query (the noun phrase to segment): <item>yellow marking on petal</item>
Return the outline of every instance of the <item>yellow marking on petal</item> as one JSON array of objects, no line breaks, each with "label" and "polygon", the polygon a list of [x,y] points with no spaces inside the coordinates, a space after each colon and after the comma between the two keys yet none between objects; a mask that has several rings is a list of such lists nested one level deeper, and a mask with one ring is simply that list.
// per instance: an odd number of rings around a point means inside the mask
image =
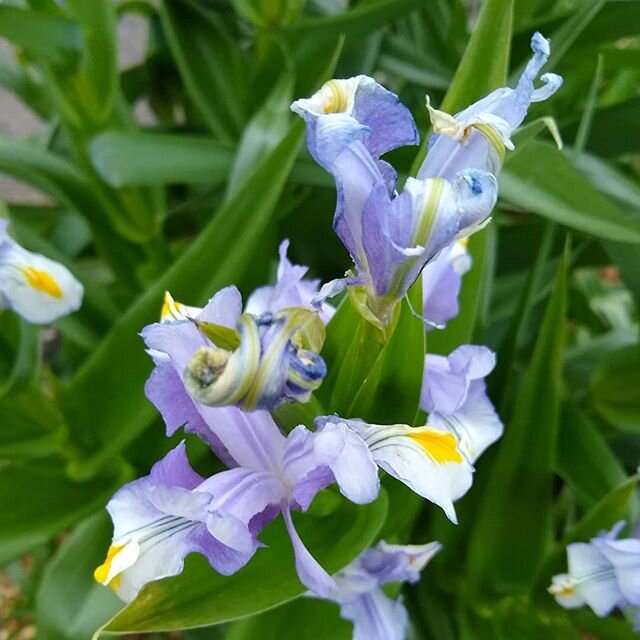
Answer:
[{"label": "yellow marking on petal", "polygon": [[547,588],[547,591],[554,596],[569,597],[575,594],[576,592],[575,586],[570,583],[566,582],[562,584],[553,584]]},{"label": "yellow marking on petal", "polygon": [[22,269],[28,284],[34,289],[45,293],[51,296],[59,299],[63,298],[63,292],[62,290],[54,278],[53,278],[48,272],[29,266]]},{"label": "yellow marking on petal", "polygon": [[109,586],[116,589],[120,581],[120,576],[114,576],[111,581],[107,582],[113,561],[126,545],[111,545],[108,550],[105,560],[100,566],[96,568],[93,575],[95,580],[101,584]]},{"label": "yellow marking on petal", "polygon": [[453,434],[446,432],[441,432],[427,427],[414,429],[407,435],[418,443],[429,457],[438,463],[442,464],[450,462],[459,463],[463,462],[463,458],[457,447],[458,443]]},{"label": "yellow marking on petal", "polygon": [[338,80],[330,80],[325,85],[330,91],[331,95],[324,106],[324,110],[325,114],[334,113],[338,113],[346,111],[348,104],[348,100],[346,94]]},{"label": "yellow marking on petal", "polygon": [[183,315],[182,310],[184,306],[182,303],[176,302],[168,291],[165,291],[163,302],[160,315],[161,321],[171,317],[175,319],[180,319]]},{"label": "yellow marking on petal", "polygon": [[457,242],[462,248],[467,249],[468,245],[468,237],[464,237],[457,240]]}]

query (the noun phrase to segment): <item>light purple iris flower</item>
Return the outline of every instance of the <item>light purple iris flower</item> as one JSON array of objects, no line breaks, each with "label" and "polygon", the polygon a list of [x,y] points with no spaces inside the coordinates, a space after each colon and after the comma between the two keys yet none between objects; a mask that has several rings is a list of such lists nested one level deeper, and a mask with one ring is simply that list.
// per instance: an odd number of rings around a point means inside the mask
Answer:
[{"label": "light purple iris flower", "polygon": [[[280,261],[277,285],[260,288],[250,297],[244,315],[241,295],[235,287],[228,287],[215,294],[203,309],[176,303],[167,292],[161,315],[161,322],[148,325],[141,333],[156,366],[145,386],[147,396],[163,415],[169,436],[186,421],[188,431],[198,433],[224,458],[225,454],[212,439],[203,423],[211,415],[215,415],[216,407],[236,404],[246,409],[270,408],[285,400],[307,401],[312,391],[321,383],[326,371],[324,363],[315,350],[301,348],[294,337],[303,321],[309,326],[317,320],[315,329],[322,339],[324,332],[321,321],[328,321],[334,311],[329,304],[322,305],[316,319],[310,303],[318,283],[302,279],[308,269],[290,263],[286,257],[287,241],[280,246]],[[240,345],[234,350],[216,349],[206,330],[207,326],[223,327]],[[195,369],[202,379],[193,380]],[[187,393],[185,383],[192,385]]]},{"label": "light purple iris flower", "polygon": [[[292,264],[287,257],[287,253],[289,246],[289,240],[283,240],[279,247],[279,263],[277,271],[277,281],[275,285],[264,286],[257,289],[250,295],[245,306],[245,312],[255,315],[259,315],[269,312],[273,313],[289,307],[312,307],[311,303],[318,290],[320,281],[304,279],[309,269],[307,266]],[[325,302],[319,310],[320,317],[326,325],[335,313],[335,308]]]},{"label": "light purple iris flower", "polygon": [[458,240],[443,250],[440,254],[426,265],[422,272],[423,294],[423,317],[429,331],[433,328],[444,328],[447,322],[458,315],[459,311],[458,297],[462,284],[462,277],[471,267],[471,258],[466,248],[466,244],[463,240]]},{"label": "light purple iris flower", "polygon": [[495,354],[485,347],[472,345],[462,345],[456,349],[447,357],[429,354],[425,356],[425,365],[420,404],[421,409],[428,413],[428,424],[433,427],[446,430],[452,433],[458,442],[459,449],[470,463],[474,463],[487,448],[502,436],[504,427],[491,402],[486,393],[486,385],[483,379],[495,368]]},{"label": "light purple iris flower", "polygon": [[95,573],[99,581],[110,586],[125,600],[131,600],[148,581],[180,573],[185,555],[192,552],[204,554],[215,569],[224,574],[233,573],[247,562],[260,544],[256,537],[268,523],[281,513],[292,542],[296,568],[301,581],[308,589],[322,597],[332,597],[336,589],[335,583],[304,546],[294,526],[291,510],[306,510],[318,492],[335,482],[348,499],[359,504],[374,501],[379,491],[377,471],[362,440],[343,425],[332,425],[320,432],[312,432],[300,425],[284,437],[267,411],[248,413],[229,407],[209,426],[237,466],[204,480],[189,468],[182,444],[153,468],[151,475],[128,484],[115,495],[108,506],[115,528],[113,543],[105,562]]},{"label": "light purple iris flower", "polygon": [[500,170],[506,149],[514,149],[510,139],[512,132],[522,123],[532,102],[544,101],[554,94],[562,84],[562,77],[549,73],[541,75],[542,86],[535,89],[534,82],[550,54],[549,41],[536,31],[531,40],[531,47],[534,54],[523,72],[515,89],[504,87],[496,90],[454,116],[433,109],[427,101],[434,132],[429,142],[428,154],[416,176],[421,179],[440,177],[451,179],[462,170],[473,169],[488,171],[496,175]]},{"label": "light purple iris flower", "polygon": [[405,640],[408,630],[408,614],[400,598],[394,600],[385,594],[381,587],[390,583],[415,583],[419,581],[421,572],[442,546],[437,542],[421,545],[392,545],[382,541],[375,547],[367,550],[344,569],[334,576],[338,588],[331,599],[341,606],[341,617],[353,623],[353,640]]},{"label": "light purple iris flower", "polygon": [[[380,153],[396,146],[415,142],[413,121],[410,114],[394,96],[371,80],[366,86],[378,87],[360,95],[356,89],[352,100],[349,95],[351,80],[330,81],[312,98],[295,102],[291,108],[303,116],[307,124],[308,146],[313,157],[335,177],[337,190],[337,204],[334,219],[334,229],[351,255],[357,271],[356,276],[327,283],[317,299],[334,295],[347,285],[364,285],[380,301],[382,309],[371,309],[379,317],[396,301],[401,299],[426,264],[456,239],[464,237],[485,223],[497,199],[497,186],[494,176],[484,171],[463,170],[449,180],[439,178],[424,180],[408,179],[401,194],[395,192],[395,173],[388,164],[379,160]],[[367,113],[378,113],[374,127],[359,119],[369,101]],[[384,144],[378,144],[377,137],[388,131],[393,132],[397,126],[398,135],[384,138]],[[332,97],[340,91],[343,97],[338,100]],[[334,112],[337,104],[341,112]],[[387,323],[389,317],[380,317]],[[390,120],[383,126],[386,116]]]},{"label": "light purple iris flower", "polygon": [[568,564],[569,573],[554,576],[549,591],[560,605],[566,608],[575,608],[587,605],[600,617],[607,616],[614,608],[640,607],[640,539],[635,538],[617,539],[625,523],[620,521],[608,532],[603,532],[588,543],[574,543],[567,546]]}]

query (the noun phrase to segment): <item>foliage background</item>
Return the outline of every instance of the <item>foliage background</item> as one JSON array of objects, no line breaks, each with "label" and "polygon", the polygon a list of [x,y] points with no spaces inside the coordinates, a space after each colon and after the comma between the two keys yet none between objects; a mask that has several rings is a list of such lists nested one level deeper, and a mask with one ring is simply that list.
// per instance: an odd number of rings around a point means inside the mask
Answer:
[{"label": "foliage background", "polygon": [[[292,98],[308,95],[327,78],[373,73],[411,107],[424,135],[428,129],[423,94],[453,112],[517,76],[528,56],[531,32],[540,30],[553,41],[549,69],[564,75],[565,85],[551,101],[532,109],[500,177],[500,202],[492,225],[470,242],[475,264],[463,283],[462,313],[445,331],[428,334],[428,351],[446,353],[465,340],[497,349],[499,366],[490,379],[490,391],[508,429],[505,438],[479,462],[474,488],[459,504],[459,527],[396,485],[388,484],[387,498],[363,509],[337,507],[330,495],[298,522],[312,550],[329,569],[337,570],[379,536],[404,543],[440,539],[446,549],[427,569],[420,585],[404,590],[417,638],[631,638],[630,626],[618,617],[600,621],[588,611],[563,612],[544,591],[551,575],[564,567],[564,545],[638,513],[635,471],[640,461],[640,360],[637,305],[640,298],[640,3],[636,0],[362,0],[346,4],[338,0],[134,0],[117,4],[101,0],[13,0],[0,4],[0,35],[16,47],[17,57],[0,59],[0,82],[41,120],[43,127],[29,139],[0,135],[0,170],[45,194],[41,205],[3,204],[21,244],[70,265],[86,287],[84,308],[43,331],[6,312],[0,316],[0,596],[1,638],[37,638],[85,640],[120,608],[108,590],[92,583],[91,572],[102,559],[112,532],[103,506],[119,484],[143,474],[172,444],[142,390],[151,366],[136,332],[156,318],[164,289],[190,304],[202,303],[218,288],[235,282],[245,294],[273,277],[278,241],[291,238],[291,258],[325,281],[343,273],[349,258],[330,228],[335,196],[331,181],[304,151],[302,127],[287,110]],[[265,535],[271,546],[234,578],[222,580],[192,557],[183,576],[152,587],[110,625],[113,632],[158,630],[224,622],[279,604],[301,593],[282,532],[273,526]],[[183,635],[231,640],[286,637],[350,637],[333,606],[299,598],[262,615]],[[403,372],[392,391],[370,383],[359,405],[378,419],[413,419],[423,337],[410,322],[383,353],[382,372]],[[358,390],[369,365],[357,357],[361,343],[347,312],[330,328],[326,355],[332,372],[320,399],[331,412],[350,408],[336,381],[343,363],[357,370],[351,383]],[[119,72],[116,24],[131,13],[148,24],[149,37],[140,63]],[[197,441],[188,442],[198,469],[211,472],[216,465]],[[417,149],[395,151],[392,160],[407,176]],[[565,145],[559,151],[548,132],[557,127]]]}]

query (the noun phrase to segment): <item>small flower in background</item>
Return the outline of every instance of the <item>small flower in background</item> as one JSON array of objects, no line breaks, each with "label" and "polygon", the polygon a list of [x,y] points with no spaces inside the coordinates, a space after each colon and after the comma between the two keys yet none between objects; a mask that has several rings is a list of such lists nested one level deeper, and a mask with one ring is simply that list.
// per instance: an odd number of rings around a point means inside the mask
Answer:
[{"label": "small flower in background", "polygon": [[413,427],[401,424],[391,425],[376,425],[353,419],[343,419],[337,416],[326,416],[315,419],[320,431],[330,425],[338,425],[346,427],[361,437],[366,444],[372,461],[390,475],[401,481],[418,494],[441,507],[452,522],[458,523],[453,503],[465,494],[471,486],[473,478],[473,468],[460,451],[457,439],[450,431],[428,427]]},{"label": "small flower in background", "polygon": [[495,368],[495,354],[485,347],[470,345],[462,345],[456,349],[447,357],[429,354],[425,356],[425,365],[421,395],[420,407],[428,413],[428,422],[430,426],[450,431],[458,441],[459,449],[470,463],[474,463],[485,450],[502,436],[504,427],[491,402],[486,393],[486,385],[483,379]]},{"label": "small flower in background", "polygon": [[405,640],[408,629],[408,614],[400,598],[394,600],[385,594],[381,587],[390,583],[415,583],[419,581],[421,572],[442,546],[437,542],[421,545],[394,545],[381,541],[376,546],[364,552],[349,565],[334,576],[338,588],[331,599],[341,606],[341,617],[354,623],[353,640]]},{"label": "small flower in background", "polygon": [[552,96],[562,86],[562,77],[552,73],[542,74],[543,87],[535,88],[533,83],[550,55],[550,43],[537,31],[531,39],[531,47],[534,54],[523,72],[515,89],[504,87],[496,90],[454,116],[432,108],[427,97],[427,105],[434,133],[429,142],[428,154],[417,174],[418,179],[441,177],[450,179],[462,170],[471,168],[488,171],[497,176],[501,168],[506,149],[512,150],[511,134],[523,121],[532,102],[541,102]]},{"label": "small flower in background", "polygon": [[561,606],[571,609],[587,605],[600,617],[607,616],[614,608],[640,607],[640,539],[635,538],[617,539],[625,525],[623,521],[616,524],[610,532],[603,532],[587,543],[574,543],[567,546],[568,573],[554,576],[549,591]]},{"label": "small flower in background", "polygon": [[7,233],[7,221],[0,219],[0,309],[9,308],[32,324],[47,324],[63,316],[78,310],[82,304],[83,287],[65,266],[42,255],[30,252],[18,245]]},{"label": "small flower in background", "polygon": [[147,582],[180,573],[184,557],[192,551],[205,555],[214,568],[225,575],[235,572],[249,560],[260,544],[256,537],[268,523],[281,514],[292,541],[296,566],[301,582],[316,594],[329,598],[335,591],[335,583],[307,550],[294,527],[291,511],[297,509],[307,510],[318,492],[335,482],[346,497],[359,505],[377,498],[379,487],[376,468],[361,439],[344,426],[334,425],[316,434],[299,425],[285,437],[267,412],[259,411],[247,413],[230,406],[210,427],[226,450],[234,468],[216,474],[205,480],[191,470],[185,456],[184,445],[180,445],[155,466],[149,476],[125,485],[111,500],[108,507],[115,526],[113,542],[105,561],[95,572],[96,580],[112,587],[121,598],[130,601]]}]

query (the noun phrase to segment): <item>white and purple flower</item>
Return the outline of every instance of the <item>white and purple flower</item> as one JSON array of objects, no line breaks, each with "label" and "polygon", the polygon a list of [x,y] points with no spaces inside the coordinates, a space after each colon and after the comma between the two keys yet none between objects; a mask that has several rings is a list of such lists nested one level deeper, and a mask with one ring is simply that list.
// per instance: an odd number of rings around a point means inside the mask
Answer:
[{"label": "white and purple flower", "polygon": [[28,251],[16,243],[7,233],[8,221],[0,219],[0,309],[9,308],[32,324],[46,324],[80,309],[83,296],[83,286],[65,266],[42,255]]}]

